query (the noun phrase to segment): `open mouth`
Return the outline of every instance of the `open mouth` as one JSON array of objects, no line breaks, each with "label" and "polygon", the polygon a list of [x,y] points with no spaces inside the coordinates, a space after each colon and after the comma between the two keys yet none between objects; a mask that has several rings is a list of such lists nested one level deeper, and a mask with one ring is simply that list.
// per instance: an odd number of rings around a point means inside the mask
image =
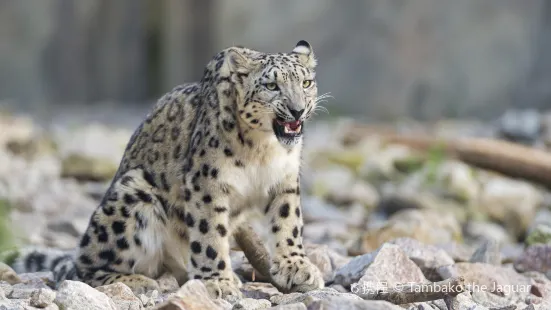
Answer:
[{"label": "open mouth", "polygon": [[273,128],[275,135],[279,138],[294,138],[302,136],[302,121],[297,121],[287,122],[276,118],[273,122]]}]

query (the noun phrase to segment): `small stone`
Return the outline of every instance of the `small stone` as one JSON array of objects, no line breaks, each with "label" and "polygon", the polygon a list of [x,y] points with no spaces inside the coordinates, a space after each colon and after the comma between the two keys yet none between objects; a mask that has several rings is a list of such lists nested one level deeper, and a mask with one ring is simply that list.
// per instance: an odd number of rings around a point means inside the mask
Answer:
[{"label": "small stone", "polygon": [[525,233],[535,217],[537,211],[543,200],[543,194],[531,184],[523,181],[499,177],[494,177],[485,183],[478,202],[479,208],[493,220],[503,224],[515,239]]},{"label": "small stone", "polygon": [[42,288],[43,289],[49,289],[49,287],[44,283],[40,280],[34,280],[26,283],[20,283],[12,286],[12,291],[10,295],[9,296],[10,299],[26,299],[30,298],[32,293],[37,290]]},{"label": "small stone", "polygon": [[255,282],[245,282],[240,290],[243,294],[245,298],[260,299],[270,299],[271,296],[283,294],[276,289],[273,285],[269,283]]},{"label": "small stone", "polygon": [[271,307],[271,302],[267,300],[259,299],[244,298],[234,304],[232,310],[255,310],[266,309]]},{"label": "small stone", "polygon": [[271,310],[307,310],[307,306],[302,303],[293,303],[289,304],[279,305],[274,307],[268,308]]},{"label": "small stone", "polygon": [[60,309],[67,310],[116,310],[117,308],[111,299],[105,294],[97,290],[82,282],[66,280],[60,284],[57,295],[54,301],[59,307]]},{"label": "small stone", "polygon": [[397,245],[422,271],[426,278],[432,281],[437,281],[442,280],[437,273],[437,269],[442,266],[451,265],[455,263],[453,259],[443,250],[435,246],[423,244],[417,240],[410,238],[398,238],[388,243]]},{"label": "small stone", "polygon": [[30,296],[30,305],[34,307],[41,308],[45,308],[52,304],[56,297],[56,293],[49,289],[40,288],[42,289],[40,289],[32,292]]},{"label": "small stone", "polygon": [[384,226],[373,229],[369,229],[361,238],[364,251],[370,251],[379,247],[384,243],[402,237],[409,237],[426,244],[435,244],[461,240],[462,236],[462,231],[461,226],[456,217],[453,213],[442,210],[430,209],[424,209],[420,210],[414,209],[406,209],[398,212],[391,216],[388,221]]},{"label": "small stone", "polygon": [[465,239],[470,240],[477,242],[493,241],[499,244],[508,244],[513,242],[513,238],[509,233],[506,228],[499,224],[485,221],[478,221],[470,220],[465,226]]},{"label": "small stone", "polygon": [[465,292],[458,295],[454,298],[452,300],[451,308],[449,309],[460,310],[489,310],[488,308],[477,304],[472,298],[470,292]]},{"label": "small stone", "polygon": [[536,244],[526,248],[522,255],[518,258],[514,264],[515,269],[520,272],[535,271],[540,272],[547,275],[551,280],[551,244]]},{"label": "small stone", "polygon": [[9,296],[13,290],[12,286],[7,282],[5,281],[0,281],[0,291],[2,291],[3,292],[5,296]]},{"label": "small stone", "polygon": [[468,262],[474,253],[475,249],[468,245],[462,243],[452,242],[449,242],[436,245],[435,246],[443,250],[456,262]]},{"label": "small stone", "polygon": [[118,167],[112,160],[107,158],[93,157],[83,154],[73,153],[75,154],[70,154],[62,160],[62,178],[73,178],[84,181],[107,181],[113,177],[116,172]]},{"label": "small stone", "polygon": [[118,282],[111,284],[98,287],[96,289],[111,298],[118,310],[138,310],[143,309],[142,304],[139,298],[135,296],[131,289],[125,284],[120,282]]},{"label": "small stone", "polygon": [[[172,309],[170,305],[176,305],[186,310],[211,309],[215,310],[218,309],[231,309],[231,304],[224,300],[220,299],[213,300],[211,299],[205,286],[200,280],[193,279],[188,281],[178,290],[174,296],[157,309],[169,310],[167,309]],[[178,307],[173,309],[179,309]]]},{"label": "small stone", "polygon": [[177,291],[180,287],[175,277],[170,274],[166,273],[157,279],[157,281],[159,284],[162,293],[169,292],[173,292]]},{"label": "small stone", "polygon": [[0,262],[0,281],[5,281],[12,285],[17,284],[22,282],[22,281],[15,271],[9,266],[7,264]]},{"label": "small stone", "polygon": [[270,298],[270,301],[274,304],[278,305],[285,304],[290,304],[300,302],[305,303],[307,306],[310,302],[318,300],[325,300],[331,297],[337,296],[348,299],[355,300],[362,300],[359,296],[349,293],[341,293],[331,288],[325,287],[325,288],[317,290],[310,291],[305,293],[294,293],[282,295],[277,295]]},{"label": "small stone", "polygon": [[313,301],[308,304],[308,310],[337,310],[344,309],[367,310],[403,310],[404,308],[385,301],[359,300],[344,298],[340,296],[336,296],[323,300],[319,300]]},{"label": "small stone", "polygon": [[477,249],[471,258],[469,262],[476,263],[484,263],[496,265],[501,265],[501,258],[500,247],[497,242],[490,240],[486,240],[488,241],[483,242],[481,246]]}]

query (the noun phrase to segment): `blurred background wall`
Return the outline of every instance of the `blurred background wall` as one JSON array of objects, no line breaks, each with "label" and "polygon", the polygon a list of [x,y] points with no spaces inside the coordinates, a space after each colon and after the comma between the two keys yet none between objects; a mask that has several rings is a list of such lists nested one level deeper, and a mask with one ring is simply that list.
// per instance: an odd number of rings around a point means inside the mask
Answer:
[{"label": "blurred background wall", "polygon": [[117,105],[143,107],[177,84],[199,79],[204,65],[218,50],[234,44],[272,52],[290,51],[298,40],[305,39],[311,43],[320,60],[319,73],[320,92],[330,92],[336,98],[327,105],[333,115],[351,115],[371,119],[391,120],[403,117],[430,119],[441,117],[494,117],[510,107],[550,108],[551,97],[551,2],[543,0],[306,0],[259,1],[255,0],[108,0],[79,1],[70,0],[0,0],[0,101],[26,109],[41,106],[93,106],[108,101]]}]

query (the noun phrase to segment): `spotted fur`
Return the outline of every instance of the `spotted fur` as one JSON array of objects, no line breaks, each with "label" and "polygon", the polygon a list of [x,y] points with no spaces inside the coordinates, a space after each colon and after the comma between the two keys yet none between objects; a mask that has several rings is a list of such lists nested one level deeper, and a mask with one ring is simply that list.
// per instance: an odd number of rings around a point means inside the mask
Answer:
[{"label": "spotted fur", "polygon": [[[302,122],[310,118],[316,107],[317,91],[315,80],[316,59],[308,42],[300,41],[291,53],[268,54],[241,47],[231,47],[220,52],[208,63],[200,82],[179,86],[163,96],[131,137],[115,177],[99,206],[92,215],[74,258],[75,272],[59,278],[79,278],[93,287],[121,281],[135,290],[158,289],[157,277],[166,272],[175,275],[181,284],[188,279],[201,279],[213,296],[240,295],[240,283],[231,270],[229,238],[245,212],[257,210],[264,213],[273,236],[271,273],[277,284],[295,291],[306,291],[324,286],[320,271],[306,257],[302,242],[303,221],[300,204],[299,170],[302,145]],[[21,257],[19,266],[30,267],[41,253],[35,251]],[[38,269],[56,269],[49,261]]]}]

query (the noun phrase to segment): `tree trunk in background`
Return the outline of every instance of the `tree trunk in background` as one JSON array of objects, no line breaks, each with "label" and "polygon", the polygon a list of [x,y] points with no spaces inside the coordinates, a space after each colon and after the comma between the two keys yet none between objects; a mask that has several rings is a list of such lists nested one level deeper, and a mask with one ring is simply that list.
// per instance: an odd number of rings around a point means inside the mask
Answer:
[{"label": "tree trunk in background", "polygon": [[91,87],[87,99],[91,101],[106,100],[139,101],[148,95],[146,37],[147,13],[147,4],[145,0],[99,0],[99,8],[88,26],[88,31],[90,39],[87,47]]},{"label": "tree trunk in background", "polygon": [[212,13],[213,1],[209,0],[194,0],[190,1],[172,0],[167,0],[163,2],[164,6],[164,15],[162,21],[162,41],[161,46],[162,52],[161,57],[163,81],[160,92],[166,91],[179,84],[196,81],[201,78],[206,63],[212,56]]}]

